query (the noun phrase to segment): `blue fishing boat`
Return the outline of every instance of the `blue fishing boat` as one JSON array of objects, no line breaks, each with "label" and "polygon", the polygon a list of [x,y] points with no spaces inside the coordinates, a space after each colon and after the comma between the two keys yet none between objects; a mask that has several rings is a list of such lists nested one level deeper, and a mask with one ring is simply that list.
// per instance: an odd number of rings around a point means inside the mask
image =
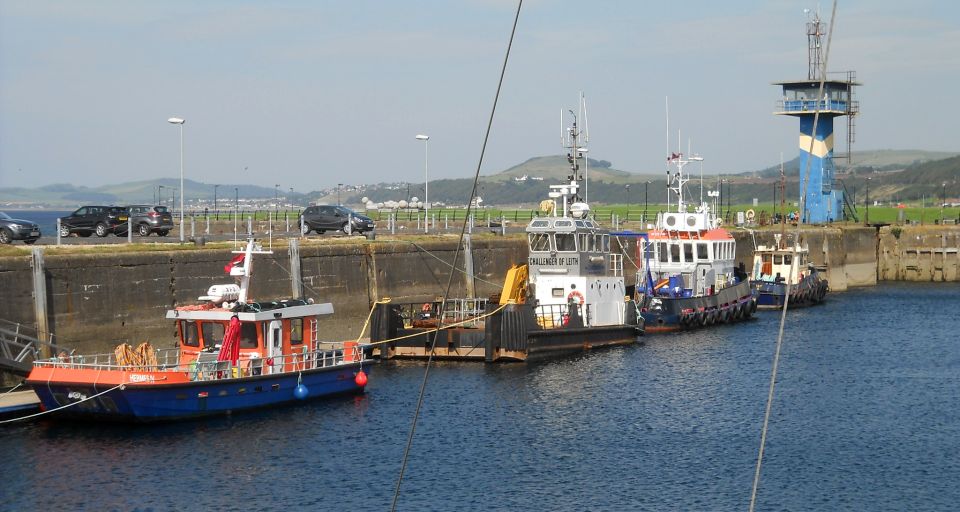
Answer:
[{"label": "blue fishing boat", "polygon": [[155,349],[146,341],[136,348],[122,343],[113,353],[94,355],[61,355],[55,358],[36,361],[26,381],[39,397],[43,409],[54,412],[55,417],[73,417],[97,420],[144,422],[205,416],[273,406],[333,395],[363,392],[370,367],[366,347],[353,342],[333,343],[319,340],[320,316],[334,313],[330,303],[316,304],[311,300],[252,301],[248,295],[254,255],[269,254],[251,239],[224,269],[226,273],[237,278],[240,284],[212,285],[199,304],[180,306],[168,311],[166,317],[177,324],[178,347],[169,349]]},{"label": "blue fishing boat", "polygon": [[745,271],[735,266],[736,242],[729,232],[722,228],[720,219],[714,214],[715,208],[703,200],[702,185],[699,205],[688,204],[687,180],[682,169],[692,160],[678,152],[670,155],[667,162],[677,169],[667,177],[669,190],[676,198],[676,210],[658,213],[654,229],[640,235],[637,258],[641,263],[637,276],[636,294],[647,333],[652,333],[684,330],[740,321],[749,318],[758,307]]},{"label": "blue fishing boat", "polygon": [[771,246],[759,245],[755,250],[751,280],[753,289],[757,292],[758,309],[781,309],[788,296],[787,292],[788,284],[790,288],[788,307],[802,307],[819,304],[824,300],[829,289],[828,282],[809,260],[809,250],[806,244],[796,243],[791,247],[783,243],[783,235],[778,233],[775,237],[775,244]]}]

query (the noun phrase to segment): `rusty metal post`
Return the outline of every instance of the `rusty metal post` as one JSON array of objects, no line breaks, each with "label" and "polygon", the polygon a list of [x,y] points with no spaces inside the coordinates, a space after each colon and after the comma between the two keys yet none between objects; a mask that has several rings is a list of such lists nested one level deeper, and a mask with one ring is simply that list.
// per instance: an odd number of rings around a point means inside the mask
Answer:
[{"label": "rusty metal post", "polygon": [[303,291],[301,265],[301,261],[299,251],[299,240],[296,238],[290,238],[289,243],[290,275],[291,283],[291,290],[294,298],[303,298]]},{"label": "rusty metal post", "polygon": [[472,251],[471,236],[467,233],[464,237],[464,250],[465,270],[465,274],[467,297],[472,298],[476,297],[475,289],[474,268],[474,264]]},{"label": "rusty metal post", "polygon": [[[37,339],[42,340],[48,340],[50,336],[47,308],[47,296],[46,275],[42,247],[32,247],[32,260],[34,303],[34,313],[37,331]],[[49,346],[45,345],[38,346],[40,358],[48,358],[52,356]]]}]

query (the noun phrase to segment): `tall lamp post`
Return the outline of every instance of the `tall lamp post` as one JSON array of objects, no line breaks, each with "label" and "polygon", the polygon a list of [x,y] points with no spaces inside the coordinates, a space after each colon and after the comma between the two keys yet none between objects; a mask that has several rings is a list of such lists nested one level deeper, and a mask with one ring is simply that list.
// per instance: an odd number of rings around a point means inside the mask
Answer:
[{"label": "tall lamp post", "polygon": [[867,176],[866,188],[865,209],[865,224],[869,226],[869,205],[870,201],[869,196],[869,188],[870,182],[872,178]]},{"label": "tall lamp post", "polygon": [[158,198],[157,196],[158,201],[157,201],[159,205],[163,205],[164,203],[162,193],[162,191],[164,187],[163,185],[158,185]]},{"label": "tall lamp post", "polygon": [[338,183],[337,188],[337,196],[338,206],[342,205],[341,204],[341,196],[340,194],[342,185],[344,185],[342,183]]},{"label": "tall lamp post", "polygon": [[429,181],[428,174],[428,142],[430,138],[428,135],[423,134],[419,134],[415,136],[416,140],[424,141],[425,153],[425,190],[424,197],[425,221],[424,232],[428,232],[429,218],[429,209],[430,207],[428,185]]},{"label": "tall lamp post", "polygon": [[628,183],[629,184],[625,184],[625,193],[626,197],[627,209],[625,217],[626,220],[629,220],[629,214],[630,196],[629,192],[630,190],[630,186],[632,186]]},{"label": "tall lamp post", "polygon": [[180,129],[180,225],[179,230],[181,243],[185,242],[184,233],[184,183],[183,160],[183,126],[185,122],[184,118],[172,117],[167,120],[172,124],[179,125]]},{"label": "tall lamp post", "polygon": [[217,190],[220,185],[214,185],[214,204],[215,216],[216,220],[219,220],[219,215],[217,201]]},{"label": "tall lamp post", "polygon": [[645,183],[645,192],[644,196],[645,200],[644,207],[644,213],[642,218],[642,222],[646,222],[645,218],[648,210],[648,187],[651,182],[652,181],[647,180]]},{"label": "tall lamp post", "polygon": [[279,184],[275,184],[275,214],[278,213],[279,207]]},{"label": "tall lamp post", "polygon": [[943,182],[942,185],[941,208],[940,206],[940,224],[942,225],[944,220],[944,216],[943,214],[945,203],[946,203],[945,198],[945,194],[946,182]]}]

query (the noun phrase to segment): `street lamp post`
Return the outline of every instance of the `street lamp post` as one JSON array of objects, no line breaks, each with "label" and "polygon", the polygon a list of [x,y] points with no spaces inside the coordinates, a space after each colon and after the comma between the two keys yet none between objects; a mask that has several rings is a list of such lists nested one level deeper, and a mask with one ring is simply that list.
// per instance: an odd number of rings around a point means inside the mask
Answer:
[{"label": "street lamp post", "polygon": [[646,216],[648,209],[648,187],[651,182],[652,181],[647,180],[645,183],[645,191],[644,196],[645,200],[644,207],[644,211],[642,219],[642,222],[646,223]]},{"label": "street lamp post", "polygon": [[278,212],[279,208],[279,184],[275,184],[275,217]]},{"label": "street lamp post", "polygon": [[945,198],[945,194],[946,182],[943,182],[942,185],[941,208],[940,206],[940,224],[942,225],[944,221],[944,217],[943,213],[945,204],[946,203]]},{"label": "street lamp post", "polygon": [[157,201],[159,205],[163,205],[164,203],[162,193],[163,188],[164,190],[164,185],[158,185],[158,201]]},{"label": "street lamp post", "polygon": [[180,226],[179,230],[180,234],[180,241],[182,244],[185,240],[184,235],[184,183],[183,160],[183,126],[185,122],[184,118],[172,117],[168,119],[168,123],[179,125],[180,129]]},{"label": "street lamp post", "polygon": [[219,220],[219,215],[217,201],[217,190],[220,185],[214,185],[214,204],[215,216],[216,220]]},{"label": "street lamp post", "polygon": [[341,196],[340,194],[342,185],[344,185],[342,183],[338,183],[337,188],[337,196],[338,206],[342,205],[341,204]]},{"label": "street lamp post", "polygon": [[625,184],[625,191],[627,208],[627,212],[625,218],[627,220],[629,220],[629,213],[630,197],[629,192],[631,184],[627,183],[629,184]]},{"label": "street lamp post", "polygon": [[870,182],[872,178],[867,176],[866,188],[865,209],[865,224],[869,226],[869,201],[870,203],[869,194],[869,188]]},{"label": "street lamp post", "polygon": [[427,232],[429,224],[428,217],[429,219],[429,209],[430,207],[428,185],[429,181],[428,174],[428,142],[430,138],[428,135],[423,134],[419,134],[415,136],[416,140],[424,141],[425,153],[425,186],[424,199],[425,221],[424,231]]}]

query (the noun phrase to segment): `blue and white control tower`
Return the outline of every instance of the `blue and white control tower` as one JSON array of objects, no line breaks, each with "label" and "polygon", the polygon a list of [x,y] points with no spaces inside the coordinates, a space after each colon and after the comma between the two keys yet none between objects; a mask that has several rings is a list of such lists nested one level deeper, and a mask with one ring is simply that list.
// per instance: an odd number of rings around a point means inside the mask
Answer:
[{"label": "blue and white control tower", "polygon": [[[800,118],[800,190],[797,197],[807,190],[805,209],[801,214],[802,223],[825,223],[844,219],[844,202],[843,191],[836,189],[834,175],[834,118],[847,115],[847,152],[836,157],[849,159],[850,146],[854,139],[854,119],[859,110],[858,102],[853,99],[854,87],[862,84],[855,81],[855,71],[841,72],[845,79],[837,80],[825,79],[823,93],[819,93],[822,57],[821,42],[826,26],[820,19],[817,13],[807,23],[808,49],[808,76],[807,80],[778,82],[773,83],[782,87],[782,99],[778,101],[775,115],[788,115]],[[805,183],[808,160],[810,165],[809,186]],[[820,110],[815,134],[813,130],[815,114]],[[811,152],[811,137],[814,143]]]}]

